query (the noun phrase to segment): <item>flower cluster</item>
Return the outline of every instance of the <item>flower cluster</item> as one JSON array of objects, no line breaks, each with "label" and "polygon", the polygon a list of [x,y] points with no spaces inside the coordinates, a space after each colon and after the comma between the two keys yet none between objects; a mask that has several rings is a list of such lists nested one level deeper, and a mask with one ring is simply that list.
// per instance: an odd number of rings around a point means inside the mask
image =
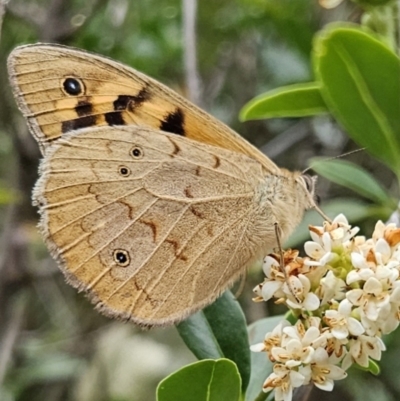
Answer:
[{"label": "flower cluster", "polygon": [[[307,256],[302,258],[296,250],[285,251],[282,262],[279,255],[273,254],[265,258],[263,268],[266,279],[254,289],[256,296],[255,301],[265,301],[274,298],[276,303],[285,304],[290,309],[292,318],[298,321],[293,325],[284,320],[273,332],[266,334],[263,343],[252,345],[252,351],[265,352],[274,364],[273,371],[264,383],[263,389],[267,392],[275,389],[275,400],[291,401],[293,388],[312,383],[323,390],[332,391],[334,381],[345,378],[347,369],[354,363],[368,369],[373,360],[379,360],[385,347],[381,337],[397,328],[400,320],[400,230],[393,224],[377,223],[372,238],[357,236],[358,227],[352,228],[343,215],[339,215],[331,223],[325,222],[323,227],[310,226],[311,241],[306,242],[304,248]],[[282,271],[283,267],[286,271],[286,276]]]}]

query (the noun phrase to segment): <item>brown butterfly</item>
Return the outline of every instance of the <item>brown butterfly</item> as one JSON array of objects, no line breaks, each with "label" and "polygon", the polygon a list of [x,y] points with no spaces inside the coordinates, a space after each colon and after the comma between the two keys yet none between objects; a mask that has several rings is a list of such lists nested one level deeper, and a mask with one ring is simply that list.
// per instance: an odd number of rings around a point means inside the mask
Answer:
[{"label": "brown butterfly", "polygon": [[34,203],[39,206],[41,217],[40,226],[47,245],[71,284],[81,290],[85,290],[98,308],[108,316],[132,320],[141,325],[163,325],[179,321],[210,303],[245,272],[248,267],[277,245],[276,227],[283,242],[301,220],[305,210],[314,206],[314,179],[308,176],[278,168],[272,161],[228,127],[160,83],[139,72],[105,57],[58,45],[36,44],[17,48],[11,54],[8,61],[10,79],[18,103],[43,153],[39,179],[34,190]]}]

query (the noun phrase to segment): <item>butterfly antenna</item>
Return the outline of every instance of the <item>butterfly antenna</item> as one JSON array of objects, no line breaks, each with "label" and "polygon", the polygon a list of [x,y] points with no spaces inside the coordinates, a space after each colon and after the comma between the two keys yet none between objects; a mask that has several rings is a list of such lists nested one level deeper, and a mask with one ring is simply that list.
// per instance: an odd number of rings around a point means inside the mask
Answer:
[{"label": "butterfly antenna", "polygon": [[346,157],[352,154],[357,153],[361,151],[363,151],[367,148],[360,148],[355,150],[347,152],[337,156],[328,158],[324,158],[316,162],[315,163],[304,170],[303,169],[302,174],[304,174],[308,171],[314,168],[312,167],[322,162],[324,162],[341,158]]}]

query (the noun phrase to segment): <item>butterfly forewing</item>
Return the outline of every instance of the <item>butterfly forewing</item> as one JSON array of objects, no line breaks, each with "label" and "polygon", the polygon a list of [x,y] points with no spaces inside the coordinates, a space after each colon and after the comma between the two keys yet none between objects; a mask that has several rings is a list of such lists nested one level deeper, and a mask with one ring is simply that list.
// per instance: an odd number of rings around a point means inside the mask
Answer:
[{"label": "butterfly forewing", "polygon": [[64,134],[79,129],[106,125],[111,126],[143,125],[248,155],[257,160],[270,171],[277,172],[279,168],[258,150],[221,122],[204,112],[167,87],[139,72],[107,58],[82,51],[56,45],[35,44],[21,47],[14,50],[9,57],[8,68],[15,94],[21,109],[28,120],[32,131],[43,149]]},{"label": "butterfly forewing", "polygon": [[263,178],[262,165],[247,156],[193,141],[175,135],[138,127],[115,128],[104,127],[87,129],[68,134],[47,150],[41,167],[42,175],[35,189],[34,197],[42,213],[41,225],[45,238],[70,282],[75,286],[87,291],[95,303],[108,315],[132,320],[142,325],[162,325],[180,320],[209,303],[245,271],[246,267],[265,252],[265,239],[273,236],[273,222],[269,221],[270,233],[259,233],[258,224],[266,219],[271,219],[256,201]]}]

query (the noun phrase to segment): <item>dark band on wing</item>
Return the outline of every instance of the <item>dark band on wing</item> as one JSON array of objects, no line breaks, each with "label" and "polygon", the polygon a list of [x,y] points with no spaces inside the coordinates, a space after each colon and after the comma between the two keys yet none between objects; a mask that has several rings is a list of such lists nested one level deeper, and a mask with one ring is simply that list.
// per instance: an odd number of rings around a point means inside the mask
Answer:
[{"label": "dark band on wing", "polygon": [[[110,126],[117,126],[126,124],[122,113],[127,110],[132,111],[139,106],[150,99],[151,95],[147,89],[147,87],[143,87],[138,93],[139,94],[133,96],[129,95],[119,95],[117,99],[113,103],[113,109],[115,110],[104,114],[105,121]],[[97,116],[93,115],[93,106],[89,99],[80,100],[75,107],[75,110],[79,118],[72,120],[62,122],[62,132],[65,133],[74,130],[94,126],[97,122]]]},{"label": "dark band on wing", "polygon": [[125,125],[125,122],[122,115],[122,112],[117,111],[115,112],[111,112],[105,113],[105,119],[107,123],[109,126],[120,125]]},{"label": "dark band on wing", "polygon": [[138,94],[134,96],[128,95],[119,95],[117,99],[113,103],[114,112],[109,112],[105,114],[105,119],[108,125],[112,126],[117,125],[125,125],[125,123],[122,112],[127,110],[132,112],[143,103],[150,99],[150,94],[147,90],[147,87],[145,87],[140,90]]},{"label": "dark band on wing", "polygon": [[73,120],[63,121],[61,126],[62,134],[70,131],[88,127],[95,126],[98,118],[94,115],[92,115],[93,111],[93,106],[90,100],[90,96],[81,100],[79,100],[74,109],[76,113],[79,117]]},{"label": "dark band on wing", "polygon": [[135,109],[145,102],[150,100],[151,96],[147,88],[148,87],[143,87],[138,93],[138,94],[133,96],[129,95],[119,95],[117,99],[113,103],[114,110],[117,111],[128,110],[133,112]]},{"label": "dark band on wing", "polygon": [[96,116],[92,115],[87,115],[89,116],[85,116],[72,120],[64,121],[63,120],[61,130],[62,128],[62,133],[64,133],[75,130],[83,128],[91,127],[96,125]]},{"label": "dark band on wing", "polygon": [[176,108],[175,111],[169,113],[165,116],[160,125],[160,129],[164,131],[180,135],[185,136],[184,121],[184,113],[181,108]]},{"label": "dark band on wing", "polygon": [[79,117],[80,116],[81,117],[91,115],[93,112],[93,107],[92,103],[88,100],[80,100],[76,106],[75,105],[75,110]]}]

